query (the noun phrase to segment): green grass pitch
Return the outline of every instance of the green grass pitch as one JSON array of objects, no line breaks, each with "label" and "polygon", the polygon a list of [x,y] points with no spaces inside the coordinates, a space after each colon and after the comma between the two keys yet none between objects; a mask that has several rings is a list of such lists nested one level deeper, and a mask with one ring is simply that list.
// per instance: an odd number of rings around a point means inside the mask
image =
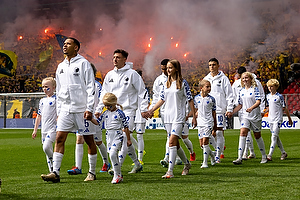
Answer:
[{"label": "green grass pitch", "polygon": [[[245,199],[300,199],[300,155],[299,150],[300,144],[299,130],[281,130],[280,135],[284,147],[288,154],[288,159],[280,161],[280,150],[276,147],[273,157],[273,161],[266,164],[260,164],[260,153],[255,142],[255,152],[258,158],[251,160],[244,161],[242,165],[236,166],[231,163],[237,156],[239,130],[225,130],[226,146],[225,157],[220,164],[204,169],[200,168],[202,160],[202,151],[199,146],[196,130],[190,130],[190,137],[196,153],[196,161],[192,162],[192,167],[188,176],[181,176],[183,165],[174,166],[174,179],[167,180],[160,178],[167,170],[158,163],[164,157],[166,134],[163,130],[147,130],[144,135],[146,155],[144,157],[144,172],[136,174],[127,174],[131,169],[131,159],[127,156],[122,169],[124,183],[114,185],[110,183],[112,178],[109,174],[99,172],[102,165],[102,158],[98,153],[97,174],[97,180],[92,182],[84,182],[88,168],[86,144],[83,162],[83,174],[70,176],[67,172],[74,164],[75,134],[69,134],[66,144],[66,149],[61,168],[61,183],[44,182],[39,176],[43,173],[48,173],[45,156],[40,139],[40,134],[34,141],[31,137],[32,130],[26,129],[0,129],[0,177],[2,181],[2,191],[0,195],[0,199],[119,199]],[[262,134],[268,154],[270,142],[270,135],[269,130],[263,130]],[[183,144],[182,146],[189,157],[188,152]]]}]

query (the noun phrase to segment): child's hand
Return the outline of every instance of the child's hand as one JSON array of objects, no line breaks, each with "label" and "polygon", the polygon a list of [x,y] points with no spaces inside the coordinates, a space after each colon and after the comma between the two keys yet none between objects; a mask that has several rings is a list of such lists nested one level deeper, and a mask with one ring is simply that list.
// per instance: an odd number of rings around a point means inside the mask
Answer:
[{"label": "child's hand", "polygon": [[131,146],[132,144],[131,140],[129,138],[127,141],[127,146]]},{"label": "child's hand", "polygon": [[32,139],[35,139],[37,135],[34,131],[32,134]]},{"label": "child's hand", "polygon": [[292,119],[289,119],[289,125],[292,126],[293,124],[293,123]]},{"label": "child's hand", "polygon": [[250,112],[252,112],[252,108],[248,108],[247,110],[246,108],[246,112],[252,113]]}]

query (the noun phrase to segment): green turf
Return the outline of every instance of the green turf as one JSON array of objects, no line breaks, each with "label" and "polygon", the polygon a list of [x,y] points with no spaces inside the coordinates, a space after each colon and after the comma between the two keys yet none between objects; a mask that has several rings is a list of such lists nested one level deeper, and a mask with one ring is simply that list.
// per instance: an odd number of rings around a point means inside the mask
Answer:
[{"label": "green turf", "polygon": [[[260,164],[260,158],[245,161],[241,166],[235,166],[231,163],[237,156],[239,130],[229,130],[225,131],[226,144],[225,157],[220,164],[206,169],[200,169],[202,158],[202,151],[199,146],[196,130],[190,131],[190,138],[193,143],[196,154],[196,161],[192,162],[192,168],[188,176],[180,176],[183,166],[175,166],[173,179],[167,180],[160,178],[167,170],[159,164],[159,160],[163,158],[164,154],[166,133],[159,130],[147,130],[144,136],[146,154],[144,158],[144,172],[136,174],[126,174],[131,168],[131,161],[128,155],[122,168],[124,182],[116,185],[110,184],[112,177],[106,173],[99,173],[102,163],[101,157],[98,153],[97,174],[97,180],[93,182],[84,182],[88,168],[87,157],[87,149],[85,145],[85,154],[83,162],[83,175],[69,176],[66,171],[74,165],[75,136],[71,134],[67,138],[66,149],[61,168],[61,182],[56,184],[44,182],[39,176],[43,173],[47,173],[47,167],[39,136],[36,140],[31,139],[31,130],[21,129],[0,129],[0,177],[2,181],[2,191],[0,195],[0,199],[300,199],[300,155],[298,150],[300,146],[299,135],[299,130],[281,130],[280,136],[288,156],[288,160],[280,161],[280,151],[276,147],[273,157],[273,161],[266,164]],[[262,134],[265,142],[267,152],[269,151],[270,135],[269,130],[264,130]],[[255,151],[259,158],[260,153],[255,142]]]}]

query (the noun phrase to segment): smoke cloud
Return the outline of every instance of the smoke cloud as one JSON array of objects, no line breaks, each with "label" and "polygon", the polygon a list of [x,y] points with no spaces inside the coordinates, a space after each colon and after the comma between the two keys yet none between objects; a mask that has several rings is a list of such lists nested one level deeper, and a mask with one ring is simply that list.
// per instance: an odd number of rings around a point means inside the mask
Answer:
[{"label": "smoke cloud", "polygon": [[118,48],[126,49],[129,53],[128,61],[134,62],[134,68],[143,68],[145,76],[157,76],[153,73],[155,65],[159,65],[160,61],[165,58],[174,58],[183,63],[187,61],[196,63],[200,60],[206,61],[212,57],[218,58],[222,64],[229,62],[236,56],[247,51],[252,57],[257,58],[270,50],[274,52],[283,51],[287,48],[284,44],[288,39],[299,38],[300,2],[296,0],[254,0],[250,1],[238,0],[160,0],[122,0],[101,0],[69,1],[63,2],[57,1],[19,0],[1,0],[1,16],[6,22],[0,26],[0,30],[4,39],[5,46],[10,47],[16,42],[16,37],[19,33],[33,35],[41,32],[48,27],[57,32],[60,30],[63,35],[77,37],[82,43],[81,53],[90,55],[93,62],[99,70],[106,72],[113,67],[111,61],[113,51]]}]

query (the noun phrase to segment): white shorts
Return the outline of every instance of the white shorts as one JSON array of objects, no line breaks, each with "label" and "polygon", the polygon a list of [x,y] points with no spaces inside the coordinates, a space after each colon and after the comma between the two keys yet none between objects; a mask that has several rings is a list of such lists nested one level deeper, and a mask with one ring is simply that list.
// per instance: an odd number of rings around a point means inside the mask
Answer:
[{"label": "white shorts", "polygon": [[183,127],[184,127],[184,123],[166,123],[165,126],[166,130],[169,136],[170,135],[175,135],[179,137],[180,138],[182,137]]},{"label": "white shorts", "polygon": [[114,149],[113,151],[119,151],[121,150],[124,137],[123,132],[122,130],[108,130],[106,131],[106,135],[107,149],[109,154],[110,152],[111,151],[109,150]]},{"label": "white shorts", "polygon": [[145,133],[145,129],[146,123],[135,123],[135,129],[136,133]]},{"label": "white shorts", "polygon": [[212,132],[212,127],[210,127],[198,126],[198,138],[201,139],[204,137],[209,138],[211,136]]},{"label": "white shorts", "polygon": [[241,119],[241,128],[246,128],[253,131],[254,133],[261,132],[261,126],[262,120],[255,121],[246,119]]},{"label": "white shorts", "polygon": [[280,130],[281,124],[282,123],[274,122],[275,123],[269,122],[271,134],[276,136],[280,136],[279,135]]},{"label": "white shorts", "polygon": [[188,136],[189,134],[189,124],[187,121],[184,125],[182,133],[182,136]]},{"label": "white shorts", "polygon": [[217,123],[217,127],[221,127],[226,128],[226,121],[225,114],[223,113],[217,113],[216,116]]},{"label": "white shorts", "polygon": [[48,132],[40,134],[42,135],[42,139],[41,137],[42,141],[42,145],[43,144],[45,140],[50,140],[53,144],[55,142],[56,138],[56,132]]},{"label": "white shorts", "polygon": [[84,114],[82,113],[76,113],[60,112],[60,113],[57,120],[57,131],[70,132],[74,132],[74,130],[78,130],[78,133],[84,135],[91,135],[90,131],[88,128],[91,123],[90,121],[86,120],[84,120]]},{"label": "white shorts", "polygon": [[130,132],[134,132],[133,131],[135,127],[135,122],[134,124],[135,118],[135,116],[126,116],[126,120],[128,121],[128,127]]}]

